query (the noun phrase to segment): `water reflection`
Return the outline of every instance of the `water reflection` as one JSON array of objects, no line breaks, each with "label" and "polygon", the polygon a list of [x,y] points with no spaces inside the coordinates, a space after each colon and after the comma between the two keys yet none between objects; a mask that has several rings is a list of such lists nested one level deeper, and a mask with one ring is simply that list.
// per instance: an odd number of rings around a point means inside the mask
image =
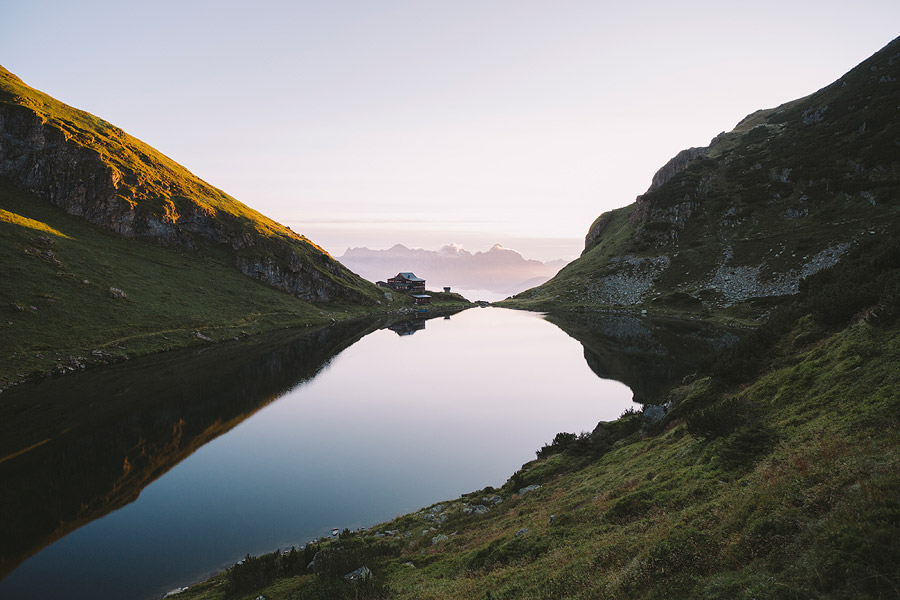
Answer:
[{"label": "water reflection", "polygon": [[403,327],[407,318],[346,323],[300,331],[281,332],[248,340],[166,354],[62,378],[51,379],[11,389],[0,397],[0,548],[0,579],[36,550],[80,526],[135,500],[144,487],[209,441],[226,432],[287,391],[319,374],[334,356],[369,333],[383,327]]},{"label": "water reflection", "polygon": [[546,315],[546,319],[583,344],[585,361],[598,377],[620,381],[628,386],[634,393],[634,401],[644,404],[658,402],[673,384],[710,364],[719,350],[732,344],[737,340],[737,331],[699,322],[671,319],[639,317],[611,314],[554,313]]},{"label": "water reflection", "polygon": [[412,335],[418,331],[425,329],[426,323],[426,318],[420,316],[414,318],[403,320],[389,326],[387,328],[401,336],[405,336]]},{"label": "water reflection", "polygon": [[251,553],[270,551],[342,528],[367,525],[485,485],[499,485],[557,432],[589,430],[631,406],[632,387],[636,399],[648,399],[668,381],[696,368],[693,361],[725,338],[687,325],[621,317],[546,316],[491,308],[467,310],[448,322],[445,315],[421,314],[279,334],[146,359],[9,390],[0,399],[0,574],[12,573],[0,583],[0,597],[151,597]]}]

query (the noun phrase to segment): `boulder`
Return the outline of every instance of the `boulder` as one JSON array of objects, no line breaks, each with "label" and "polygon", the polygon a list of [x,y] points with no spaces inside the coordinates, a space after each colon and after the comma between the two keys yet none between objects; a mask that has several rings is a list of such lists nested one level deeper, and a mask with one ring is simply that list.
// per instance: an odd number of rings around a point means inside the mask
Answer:
[{"label": "boulder", "polygon": [[665,417],[665,408],[659,405],[648,404],[644,406],[642,417],[642,425],[647,426],[651,425],[661,420]]},{"label": "boulder", "polygon": [[349,582],[354,583],[364,582],[372,579],[373,575],[370,569],[365,566],[363,566],[345,575],[344,574],[344,579]]}]

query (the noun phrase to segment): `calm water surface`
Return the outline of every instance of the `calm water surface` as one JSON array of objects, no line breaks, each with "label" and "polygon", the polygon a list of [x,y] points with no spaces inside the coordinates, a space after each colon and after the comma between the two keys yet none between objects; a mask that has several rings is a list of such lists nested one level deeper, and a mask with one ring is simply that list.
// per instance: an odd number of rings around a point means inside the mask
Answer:
[{"label": "calm water surface", "polygon": [[[271,396],[262,409],[208,442],[143,489],[136,500],[70,533],[27,559],[0,583],[0,598],[152,598],[225,567],[244,556],[302,544],[337,528],[369,526],[444,499],[491,485],[499,486],[557,432],[591,430],[599,420],[613,420],[632,405],[632,392],[622,383],[597,377],[586,362],[583,345],[537,314],[492,308],[471,310],[407,327],[376,330],[311,370],[319,373]],[[292,369],[290,360],[279,356],[278,369]],[[259,376],[253,368],[240,380]],[[173,396],[191,394],[171,389]]]}]

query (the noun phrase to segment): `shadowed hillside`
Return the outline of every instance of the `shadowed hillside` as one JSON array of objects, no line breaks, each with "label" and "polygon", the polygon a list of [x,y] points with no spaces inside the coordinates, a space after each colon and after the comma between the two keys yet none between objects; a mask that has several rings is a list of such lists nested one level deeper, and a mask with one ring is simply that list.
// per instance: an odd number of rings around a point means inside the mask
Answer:
[{"label": "shadowed hillside", "polygon": [[782,297],[797,294],[800,280],[838,262],[852,246],[867,236],[894,236],[900,208],[900,111],[896,110],[900,89],[900,43],[897,39],[832,84],[807,97],[749,115],[730,132],[716,136],[708,147],[685,149],[655,174],[651,187],[631,205],[603,214],[590,226],[582,256],[546,284],[518,295],[510,307],[637,308],[659,313],[723,313],[733,317],[757,318]]}]

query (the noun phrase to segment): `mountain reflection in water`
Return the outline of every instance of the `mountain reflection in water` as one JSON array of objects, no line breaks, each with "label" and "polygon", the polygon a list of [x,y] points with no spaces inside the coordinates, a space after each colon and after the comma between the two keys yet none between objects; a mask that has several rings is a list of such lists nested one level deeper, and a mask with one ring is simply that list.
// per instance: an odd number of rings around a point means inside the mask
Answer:
[{"label": "mountain reflection in water", "polygon": [[0,397],[0,542],[0,577],[7,574],[28,555],[72,530],[136,499],[143,488],[204,444],[221,435],[297,385],[316,376],[336,354],[378,328],[398,325],[381,320],[344,323],[307,330],[281,332],[247,340],[154,356],[62,378],[53,378],[11,389]]},{"label": "mountain reflection in water", "polygon": [[675,383],[711,363],[717,352],[737,341],[737,331],[703,323],[674,319],[663,319],[611,314],[555,313],[546,315],[547,319],[582,344],[586,363],[598,377],[622,382],[634,392],[634,401],[643,404],[661,402],[663,394]]},{"label": "mountain reflection in water", "polygon": [[[628,317],[535,314],[489,308],[468,310],[446,322],[446,314],[423,314],[291,331],[156,356],[11,389],[0,396],[0,572],[0,595],[95,597],[91,584],[112,591],[108,578],[123,578],[116,593],[145,598],[223,565],[221,560],[269,550],[284,542],[286,514],[322,522],[311,530],[366,524],[488,483],[498,485],[558,431],[591,430],[598,420],[610,420],[631,406],[631,391],[600,377],[624,382],[644,401],[687,372],[729,337],[679,322],[661,323]],[[90,544],[106,543],[114,553],[121,536],[142,535],[148,517],[134,525],[120,508],[147,504],[164,519],[186,526],[220,510],[215,502],[235,492],[196,489],[238,484],[250,488],[234,502],[246,502],[233,531],[221,532],[223,514],[191,531],[172,530],[186,541],[206,535],[214,547],[223,535],[236,550],[183,550],[167,562],[193,560],[196,566],[172,565],[152,555],[183,540],[130,540],[139,572],[124,574],[122,565],[102,567],[80,555],[100,551]],[[127,526],[131,531],[83,535],[84,530]],[[323,374],[339,353],[343,362],[340,375]],[[391,329],[391,337],[368,336],[365,343],[343,351],[378,329]],[[298,506],[282,514],[273,493]],[[146,499],[143,489],[174,496],[175,500]],[[583,349],[543,320],[547,319],[583,345]],[[256,413],[269,404],[269,425]],[[72,588],[72,578],[83,578],[83,592]],[[426,319],[438,317],[434,327],[422,332]],[[43,588],[55,577],[60,588]]]}]

